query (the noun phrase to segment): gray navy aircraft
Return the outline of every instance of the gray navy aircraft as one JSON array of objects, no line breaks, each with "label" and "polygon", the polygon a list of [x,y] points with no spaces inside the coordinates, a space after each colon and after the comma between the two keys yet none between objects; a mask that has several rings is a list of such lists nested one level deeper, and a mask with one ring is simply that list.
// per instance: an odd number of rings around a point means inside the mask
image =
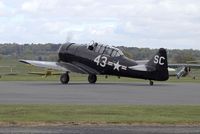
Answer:
[{"label": "gray navy aircraft", "polygon": [[57,62],[42,61],[26,60],[20,60],[20,62],[33,65],[34,66],[63,71],[64,73],[60,76],[60,80],[62,84],[66,84],[70,81],[69,73],[72,72],[80,73],[84,74],[88,74],[88,82],[94,84],[97,80],[97,75],[111,75],[121,77],[126,77],[142,79],[149,80],[150,85],[154,85],[153,81],[165,81],[169,79],[168,67],[167,54],[165,49],[161,48],[158,51],[150,60],[144,63],[140,63],[136,61],[125,56],[122,51],[115,47],[112,47],[105,45],[99,43],[93,42],[89,44],[83,44],[69,43],[69,42],[64,44],[59,48],[58,55],[59,58]]}]

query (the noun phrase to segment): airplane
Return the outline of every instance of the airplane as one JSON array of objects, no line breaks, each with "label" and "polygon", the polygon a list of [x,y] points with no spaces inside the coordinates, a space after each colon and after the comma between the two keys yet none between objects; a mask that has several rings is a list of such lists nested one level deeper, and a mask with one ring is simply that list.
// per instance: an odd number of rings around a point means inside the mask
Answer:
[{"label": "airplane", "polygon": [[126,77],[142,79],[149,80],[149,84],[152,85],[155,83],[152,81],[164,81],[168,80],[169,76],[168,67],[167,54],[165,48],[160,48],[156,54],[147,62],[143,64],[137,62],[125,56],[121,50],[117,48],[106,45],[100,44],[102,43],[93,42],[89,44],[82,44],[72,43],[68,42],[60,46],[58,53],[58,61],[54,62],[50,61],[44,61],[26,60],[22,59],[18,61],[20,62],[38,67],[41,67],[51,69],[62,71],[64,72],[60,77],[60,81],[62,84],[66,84],[70,81],[69,73],[72,72],[80,73],[84,74],[88,74],[88,82],[92,84],[96,83],[97,79],[97,75],[111,75],[121,77]]},{"label": "airplane", "polygon": [[52,70],[48,69],[43,71],[37,72],[39,71],[35,72],[37,71],[33,72],[34,71],[28,72],[28,74],[35,75],[39,75],[43,77],[46,77],[54,75],[60,75],[63,73],[61,72],[54,72],[54,70]]},{"label": "airplane", "polygon": [[[179,79],[182,77],[186,77],[185,76],[189,75],[190,71],[191,73],[192,68],[195,69],[193,68],[199,69],[200,68],[200,64],[190,64],[184,63],[180,64],[182,63],[179,63],[175,64],[168,64],[168,68],[169,67],[173,69],[175,68],[175,74],[178,80]],[[193,79],[195,79],[195,76],[193,76]]]}]

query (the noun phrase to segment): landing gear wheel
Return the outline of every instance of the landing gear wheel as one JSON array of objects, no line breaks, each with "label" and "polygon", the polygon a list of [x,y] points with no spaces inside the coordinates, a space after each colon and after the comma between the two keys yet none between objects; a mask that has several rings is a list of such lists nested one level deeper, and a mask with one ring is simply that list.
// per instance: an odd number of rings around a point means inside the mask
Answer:
[{"label": "landing gear wheel", "polygon": [[94,84],[96,82],[97,78],[97,76],[93,74],[90,74],[88,77],[88,79],[89,83]]},{"label": "landing gear wheel", "polygon": [[154,83],[154,82],[150,80],[150,83],[149,83],[152,87]]},{"label": "landing gear wheel", "polygon": [[68,73],[64,73],[66,74],[62,74],[60,77],[60,82],[63,84],[68,84],[69,80],[69,76]]}]

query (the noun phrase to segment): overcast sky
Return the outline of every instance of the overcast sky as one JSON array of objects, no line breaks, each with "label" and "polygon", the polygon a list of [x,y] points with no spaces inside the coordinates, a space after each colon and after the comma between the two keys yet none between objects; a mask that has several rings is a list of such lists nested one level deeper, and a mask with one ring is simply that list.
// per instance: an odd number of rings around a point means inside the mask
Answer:
[{"label": "overcast sky", "polygon": [[117,46],[122,45],[134,47],[144,47],[157,48],[161,47],[182,49],[187,48],[200,49],[200,0],[0,0],[0,43],[12,42],[21,43],[64,43],[65,41],[69,41],[81,43],[86,43],[92,40]]}]

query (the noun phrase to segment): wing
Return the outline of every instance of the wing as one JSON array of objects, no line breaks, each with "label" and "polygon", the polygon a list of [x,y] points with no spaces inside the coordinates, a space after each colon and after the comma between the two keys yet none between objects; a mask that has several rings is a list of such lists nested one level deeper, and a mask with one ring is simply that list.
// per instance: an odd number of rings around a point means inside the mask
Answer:
[{"label": "wing", "polygon": [[71,63],[61,62],[55,62],[43,61],[27,60],[19,60],[19,62],[20,62],[31,65],[38,67],[42,67],[43,68],[57,70],[67,72],[73,72],[85,74],[98,74],[100,73],[96,70],[83,64],[76,62]]},{"label": "wing", "polygon": [[30,72],[27,74],[40,75],[42,76],[47,75],[60,75],[64,73],[58,72],[52,72],[52,70],[48,71],[44,72],[46,71],[43,72]]},{"label": "wing", "polygon": [[174,68],[185,67],[196,68],[200,68],[200,64],[168,64],[169,67]]},{"label": "wing", "polygon": [[58,64],[58,62],[52,62],[46,61],[42,61],[28,60],[19,60],[19,62],[20,62],[31,65],[38,67],[50,69],[62,71],[70,71],[68,69],[63,67]]}]

